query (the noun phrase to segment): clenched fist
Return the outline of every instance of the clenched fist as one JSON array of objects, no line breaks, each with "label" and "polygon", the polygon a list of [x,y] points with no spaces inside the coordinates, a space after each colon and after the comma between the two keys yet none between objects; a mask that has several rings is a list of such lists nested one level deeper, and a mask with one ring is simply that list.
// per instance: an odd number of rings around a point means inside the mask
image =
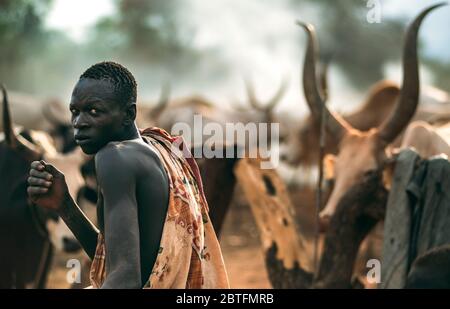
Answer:
[{"label": "clenched fist", "polygon": [[58,211],[60,210],[61,205],[68,193],[68,188],[65,179],[64,174],[50,164],[46,164],[42,159],[41,161],[32,161],[30,168],[30,176],[28,179],[28,187],[27,189],[28,195],[32,202],[42,207]]}]

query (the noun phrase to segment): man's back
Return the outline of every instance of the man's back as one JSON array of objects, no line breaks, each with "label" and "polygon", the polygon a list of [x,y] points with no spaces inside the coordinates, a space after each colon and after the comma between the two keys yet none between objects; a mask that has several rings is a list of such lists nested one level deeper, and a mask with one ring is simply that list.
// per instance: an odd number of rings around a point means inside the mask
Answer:
[{"label": "man's back", "polygon": [[[112,267],[125,267],[131,271],[129,263],[130,259],[122,255],[131,256],[131,260],[135,261],[135,266],[140,268],[141,286],[147,281],[157,256],[168,204],[169,192],[168,178],[160,159],[156,152],[140,138],[118,142],[111,142],[98,152],[95,158],[98,184],[101,197],[99,201],[99,222],[101,229],[105,236],[105,243],[107,252],[113,252],[113,257],[109,253],[106,264],[113,264]],[[108,230],[108,226],[114,226],[114,230]],[[136,244],[134,240],[138,241],[140,245]],[[139,252],[137,252],[134,248],[139,248]]]}]

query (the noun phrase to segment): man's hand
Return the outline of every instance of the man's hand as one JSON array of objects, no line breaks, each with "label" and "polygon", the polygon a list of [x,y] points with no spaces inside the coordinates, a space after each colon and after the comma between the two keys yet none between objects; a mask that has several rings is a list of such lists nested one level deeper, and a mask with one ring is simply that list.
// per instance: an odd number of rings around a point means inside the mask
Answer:
[{"label": "man's hand", "polygon": [[64,175],[52,165],[47,164],[42,160],[40,161],[32,161],[30,169],[30,176],[28,179],[28,187],[27,189],[28,195],[32,202],[42,207],[59,211],[64,199],[68,193],[68,190]]}]

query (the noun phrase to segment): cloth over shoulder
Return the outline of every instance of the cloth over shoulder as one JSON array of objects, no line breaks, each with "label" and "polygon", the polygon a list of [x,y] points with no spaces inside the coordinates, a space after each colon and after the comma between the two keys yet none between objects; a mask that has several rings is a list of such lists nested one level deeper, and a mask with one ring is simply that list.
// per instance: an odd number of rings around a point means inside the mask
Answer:
[{"label": "cloth over shoulder", "polygon": [[[171,136],[164,130],[155,127],[142,130],[141,134],[145,141],[156,149],[169,178],[169,203],[158,254],[150,276],[143,288],[230,288],[221,250],[208,214],[208,205],[203,190],[202,182],[197,164],[186,147],[181,136]],[[90,271],[90,278],[92,286],[97,288],[101,286],[106,276],[105,263],[105,249],[104,236],[99,234],[95,256]]]}]

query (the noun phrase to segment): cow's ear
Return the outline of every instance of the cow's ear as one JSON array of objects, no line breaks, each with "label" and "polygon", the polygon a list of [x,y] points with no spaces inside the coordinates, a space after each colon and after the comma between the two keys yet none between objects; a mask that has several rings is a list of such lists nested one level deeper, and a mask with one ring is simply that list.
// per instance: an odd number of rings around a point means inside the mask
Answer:
[{"label": "cow's ear", "polygon": [[331,180],[335,178],[335,166],[336,156],[331,154],[326,154],[323,160],[324,172],[324,176],[326,180]]},{"label": "cow's ear", "polygon": [[386,160],[383,166],[382,174],[383,186],[384,186],[386,190],[390,190],[392,185],[393,178],[396,164],[396,160],[394,159],[388,159],[390,160]]}]

